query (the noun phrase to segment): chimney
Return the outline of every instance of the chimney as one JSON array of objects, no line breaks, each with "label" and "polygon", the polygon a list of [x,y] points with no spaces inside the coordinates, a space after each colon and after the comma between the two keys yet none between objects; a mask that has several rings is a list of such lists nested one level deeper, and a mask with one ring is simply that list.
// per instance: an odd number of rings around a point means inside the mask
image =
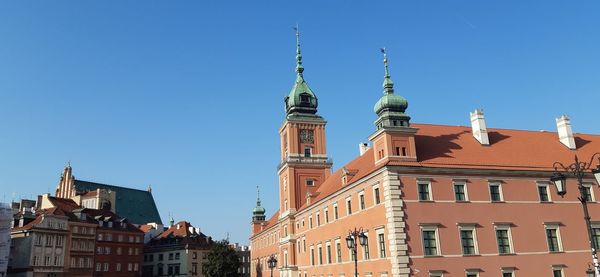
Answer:
[{"label": "chimney", "polygon": [[479,141],[481,145],[490,145],[486,126],[484,118],[483,110],[479,109],[474,110],[476,111],[470,113],[470,117],[472,129],[473,137]]},{"label": "chimney", "polygon": [[365,152],[369,150],[370,148],[366,142],[363,142],[359,144],[359,148],[360,156],[362,156]]},{"label": "chimney", "polygon": [[573,150],[576,149],[576,146],[573,134],[569,117],[565,115],[560,116],[562,117],[556,118],[556,121],[558,132],[560,142],[569,148]]}]

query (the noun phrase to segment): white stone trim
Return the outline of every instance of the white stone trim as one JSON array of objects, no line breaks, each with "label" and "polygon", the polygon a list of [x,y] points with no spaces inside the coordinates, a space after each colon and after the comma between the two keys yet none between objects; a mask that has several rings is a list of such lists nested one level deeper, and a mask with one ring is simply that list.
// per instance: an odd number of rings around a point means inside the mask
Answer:
[{"label": "white stone trim", "polygon": [[393,172],[386,168],[383,172],[383,182],[382,180],[383,195],[386,211],[387,227],[386,225],[389,256],[391,264],[391,276],[396,277],[409,277],[410,271],[409,265],[408,246],[406,240],[407,236],[405,226],[403,206],[404,206],[403,200],[401,199],[400,180],[397,172]]}]

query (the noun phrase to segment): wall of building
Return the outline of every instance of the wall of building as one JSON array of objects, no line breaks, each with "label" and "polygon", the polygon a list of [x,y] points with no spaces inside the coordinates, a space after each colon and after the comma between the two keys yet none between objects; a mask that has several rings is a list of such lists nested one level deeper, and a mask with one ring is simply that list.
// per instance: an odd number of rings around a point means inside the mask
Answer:
[{"label": "wall of building", "polygon": [[[554,268],[562,268],[564,276],[583,276],[591,259],[590,250],[580,202],[575,198],[579,195],[575,190],[561,199],[556,193],[556,189],[548,183],[547,174],[533,177],[515,175],[487,174],[480,175],[475,172],[456,172],[456,175],[412,174],[402,174],[401,181],[407,219],[408,240],[410,245],[409,253],[413,272],[445,271],[445,276],[455,276],[464,274],[466,269],[477,269],[487,274],[500,275],[502,269],[513,268],[516,276],[551,276]],[[435,230],[437,238],[438,250],[437,255],[425,255],[423,243],[423,230]],[[495,230],[499,228],[509,228],[511,249],[509,254],[500,254]],[[475,254],[464,254],[461,242],[460,230],[474,229]],[[591,189],[594,200],[589,205],[591,218],[600,218],[600,207],[597,199],[600,195],[600,190],[594,184]],[[546,228],[557,228],[559,244],[557,251],[550,251],[546,232]],[[418,182],[430,184],[430,200],[419,200]],[[466,188],[466,201],[457,201],[454,190],[454,184],[464,184]],[[491,201],[490,184],[499,184],[501,191],[501,201]],[[547,186],[548,201],[541,201],[538,186]],[[578,185],[571,181],[568,185],[573,189]]]}]

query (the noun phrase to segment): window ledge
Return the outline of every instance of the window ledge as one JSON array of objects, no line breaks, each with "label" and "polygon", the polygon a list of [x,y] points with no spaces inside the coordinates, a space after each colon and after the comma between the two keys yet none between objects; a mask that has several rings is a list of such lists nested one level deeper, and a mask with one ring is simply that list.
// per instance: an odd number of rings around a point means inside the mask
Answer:
[{"label": "window ledge", "polygon": [[550,251],[547,253],[552,254],[564,254],[565,252],[561,250],[559,251]]},{"label": "window ledge", "polygon": [[478,254],[464,254],[461,256],[466,257],[478,257],[482,255]]},{"label": "window ledge", "polygon": [[495,201],[494,202],[493,200],[489,202],[493,203],[507,203],[503,200]]},{"label": "window ledge", "polygon": [[432,200],[418,200],[419,202],[428,203],[433,203],[436,201]]},{"label": "window ledge", "polygon": [[499,253],[499,256],[516,256],[516,253]]},{"label": "window ledge", "polygon": [[444,256],[441,255],[424,255],[424,258],[440,258]]},{"label": "window ledge", "polygon": [[467,200],[455,200],[456,203],[471,203],[471,201]]}]

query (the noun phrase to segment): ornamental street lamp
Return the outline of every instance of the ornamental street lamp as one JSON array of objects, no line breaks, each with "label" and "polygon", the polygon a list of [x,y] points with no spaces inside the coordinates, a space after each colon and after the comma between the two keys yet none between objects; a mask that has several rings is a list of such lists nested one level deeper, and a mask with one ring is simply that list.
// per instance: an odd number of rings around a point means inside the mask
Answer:
[{"label": "ornamental street lamp", "polygon": [[356,277],[358,276],[357,259],[357,240],[359,240],[360,245],[363,247],[367,245],[367,237],[362,228],[352,230],[350,230],[348,235],[346,238],[347,247],[352,250],[355,267],[355,272],[354,276]]},{"label": "ornamental street lamp", "polygon": [[274,255],[271,255],[267,261],[268,267],[270,269],[271,273],[271,277],[273,277],[273,269],[276,268],[277,264],[277,260]]},{"label": "ornamental street lamp", "polygon": [[[589,162],[581,162],[576,155],[575,158],[575,163],[566,166],[559,162],[555,162],[553,166],[555,171],[550,180],[556,186],[558,194],[562,197],[567,193],[566,181],[567,177],[557,169],[561,168],[564,172],[573,174],[576,179],[577,179],[580,196],[578,198],[582,205],[591,249],[594,271],[590,267],[586,272],[589,277],[600,277],[600,267],[597,255],[597,246],[594,240],[591,224],[591,220],[586,202],[592,200],[587,197],[588,193],[586,188],[583,184],[583,178],[589,170],[593,175],[600,186],[600,153],[594,153]],[[598,165],[595,169],[591,167],[596,157],[598,160]]]}]

